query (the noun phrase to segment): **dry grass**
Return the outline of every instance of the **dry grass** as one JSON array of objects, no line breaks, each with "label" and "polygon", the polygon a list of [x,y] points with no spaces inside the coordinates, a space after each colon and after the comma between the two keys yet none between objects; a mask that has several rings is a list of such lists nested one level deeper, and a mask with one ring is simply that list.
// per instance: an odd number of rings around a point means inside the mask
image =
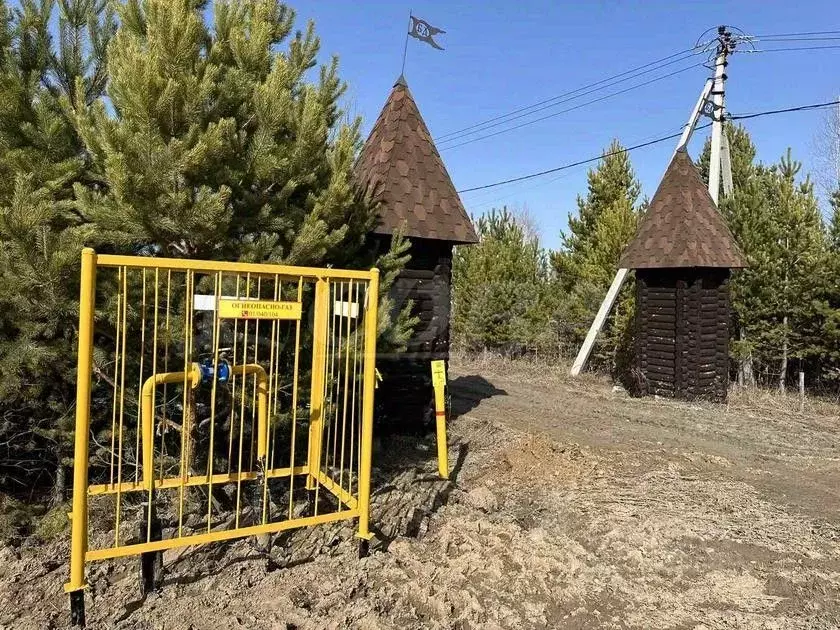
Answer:
[{"label": "dry grass", "polygon": [[825,397],[805,395],[804,410],[800,412],[800,400],[798,394],[781,394],[778,390],[755,387],[746,387],[732,386],[730,389],[728,403],[731,408],[756,413],[795,415],[814,418],[840,419],[840,405],[834,400]]},{"label": "dry grass", "polygon": [[[558,357],[549,359],[511,358],[491,352],[483,353],[473,353],[453,352],[451,361],[460,373],[476,373],[489,377],[493,376],[525,378],[531,383],[572,385],[576,388],[592,392],[603,392],[606,386],[617,386],[607,374],[586,372],[577,377],[572,377],[569,373],[573,361],[573,357]],[[800,400],[797,392],[781,393],[775,388],[753,387],[742,387],[732,384],[726,406],[731,411],[774,415],[791,415],[814,418],[825,418],[830,421],[840,420],[840,401],[835,397],[805,394],[804,411],[800,411]]]},{"label": "dry grass", "polygon": [[532,382],[547,384],[552,383],[572,383],[602,387],[608,383],[609,379],[606,375],[591,373],[585,373],[575,379],[569,373],[572,363],[572,358],[566,357],[559,357],[550,359],[516,358],[511,358],[492,353],[468,353],[453,352],[451,359],[451,365],[456,366],[459,373],[470,374],[480,374],[488,378],[495,376],[525,378]]}]

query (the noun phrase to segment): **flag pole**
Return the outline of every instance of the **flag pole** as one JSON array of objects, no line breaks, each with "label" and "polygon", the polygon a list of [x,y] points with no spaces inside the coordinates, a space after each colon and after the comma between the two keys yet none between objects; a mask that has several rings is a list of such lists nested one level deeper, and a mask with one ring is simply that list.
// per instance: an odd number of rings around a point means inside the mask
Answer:
[{"label": "flag pole", "polygon": [[404,49],[403,53],[402,62],[401,75],[405,74],[404,73],[406,60],[407,49],[409,38],[409,34],[411,29],[412,19],[412,13],[410,9],[409,15],[409,19],[408,30],[406,31],[405,38]]}]

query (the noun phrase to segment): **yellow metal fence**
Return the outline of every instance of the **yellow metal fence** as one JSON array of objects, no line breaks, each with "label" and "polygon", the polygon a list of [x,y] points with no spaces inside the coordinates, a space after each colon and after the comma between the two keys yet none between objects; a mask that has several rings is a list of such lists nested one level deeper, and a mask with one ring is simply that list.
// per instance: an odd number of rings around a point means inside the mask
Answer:
[{"label": "yellow metal fence", "polygon": [[378,270],[358,271],[140,257],[100,255],[89,249],[82,253],[70,580],[65,589],[76,596],[85,586],[86,562],[283,531],[343,519],[358,519],[358,537],[369,540],[370,472],[377,322]]}]

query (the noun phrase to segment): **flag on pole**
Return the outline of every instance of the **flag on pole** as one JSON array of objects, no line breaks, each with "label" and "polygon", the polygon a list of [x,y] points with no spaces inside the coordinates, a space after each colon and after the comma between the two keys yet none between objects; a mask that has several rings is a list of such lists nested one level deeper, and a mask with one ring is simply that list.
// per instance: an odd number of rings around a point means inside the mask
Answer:
[{"label": "flag on pole", "polygon": [[445,31],[430,25],[428,22],[414,16],[410,16],[411,22],[410,29],[408,34],[417,39],[425,42],[437,49],[444,50],[433,38],[436,34],[445,33]]}]

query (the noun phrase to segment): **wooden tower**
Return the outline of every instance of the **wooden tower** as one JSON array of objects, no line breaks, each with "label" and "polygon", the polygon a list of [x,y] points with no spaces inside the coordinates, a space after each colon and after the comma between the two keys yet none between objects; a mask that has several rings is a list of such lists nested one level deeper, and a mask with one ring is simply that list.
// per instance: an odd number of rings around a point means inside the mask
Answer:
[{"label": "wooden tower", "polygon": [[731,316],[729,292],[730,269],[746,267],[745,260],[708,192],[700,174],[685,150],[676,153],[655,194],[634,238],[622,256],[619,267],[636,270],[636,342],[633,380],[639,395],[650,394],[687,399],[725,400],[729,381],[729,325]]},{"label": "wooden tower", "polygon": [[399,419],[405,426],[418,426],[421,421],[433,418],[430,361],[449,358],[449,331],[451,291],[452,246],[477,242],[476,232],[460,199],[404,78],[399,76],[363,148],[356,165],[356,178],[380,204],[379,222],[370,237],[384,250],[388,249],[393,234],[398,230],[409,239],[411,260],[395,282],[390,293],[395,309],[401,309],[408,300],[413,301],[413,313],[420,320],[405,352],[390,356],[378,356],[377,366],[384,378],[377,395],[378,404],[388,416]]}]

